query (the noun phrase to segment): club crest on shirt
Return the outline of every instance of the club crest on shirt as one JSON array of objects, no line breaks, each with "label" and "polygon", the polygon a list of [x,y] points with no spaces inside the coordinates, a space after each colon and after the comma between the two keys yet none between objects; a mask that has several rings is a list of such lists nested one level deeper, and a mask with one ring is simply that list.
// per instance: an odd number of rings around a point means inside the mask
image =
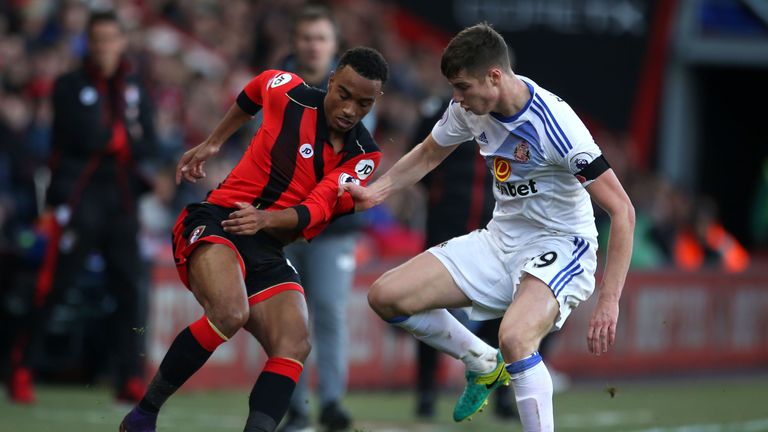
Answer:
[{"label": "club crest on shirt", "polygon": [[515,148],[514,153],[514,158],[517,162],[526,163],[530,161],[530,151],[528,143],[525,141],[520,141]]},{"label": "club crest on shirt", "polygon": [[206,228],[205,225],[200,225],[193,230],[189,238],[188,244],[191,244],[197,241],[201,236]]},{"label": "club crest on shirt", "polygon": [[360,180],[349,174],[345,173],[341,173],[339,177],[339,184],[349,183],[353,183],[358,185],[360,184]]},{"label": "club crest on shirt", "polygon": [[510,162],[506,159],[499,157],[494,157],[493,162],[493,172],[496,180],[500,182],[504,182],[510,178],[511,174],[511,166]]}]

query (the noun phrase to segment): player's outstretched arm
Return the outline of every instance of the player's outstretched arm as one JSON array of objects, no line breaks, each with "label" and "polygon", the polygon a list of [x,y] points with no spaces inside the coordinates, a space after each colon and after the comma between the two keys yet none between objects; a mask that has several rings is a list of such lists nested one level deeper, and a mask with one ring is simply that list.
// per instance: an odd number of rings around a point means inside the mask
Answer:
[{"label": "player's outstretched arm", "polygon": [[421,144],[419,144],[395,163],[386,173],[367,187],[363,187],[352,183],[340,184],[339,195],[346,191],[350,193],[355,201],[355,211],[361,211],[366,210],[379,204],[392,194],[413,185],[443,161],[458,145],[444,147],[437,144],[430,133]]},{"label": "player's outstretched arm", "polygon": [[182,177],[187,180],[194,183],[198,180],[205,177],[204,166],[205,161],[217,154],[220,148],[229,137],[244,124],[248,122],[253,116],[245,112],[236,103],[233,104],[208,138],[200,144],[184,153],[177,165],[176,174],[176,184],[180,184]]},{"label": "player's outstretched arm", "polygon": [[592,354],[599,355],[608,350],[608,346],[615,343],[616,328],[619,312],[619,300],[625,281],[631,258],[635,220],[634,207],[615,174],[613,170],[609,169],[602,174],[586,188],[593,200],[610,215],[611,223],[606,257],[606,262],[601,285],[598,291],[598,302],[590,320],[587,338],[588,349]]}]

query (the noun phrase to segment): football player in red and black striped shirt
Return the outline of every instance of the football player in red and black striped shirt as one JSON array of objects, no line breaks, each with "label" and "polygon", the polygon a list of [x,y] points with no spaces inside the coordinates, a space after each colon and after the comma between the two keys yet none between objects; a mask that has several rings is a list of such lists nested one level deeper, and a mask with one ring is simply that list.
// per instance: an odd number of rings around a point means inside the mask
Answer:
[{"label": "football player in red and black striped shirt", "polygon": [[165,400],[205,363],[217,346],[229,339],[243,326],[252,333],[264,348],[269,358],[250,395],[248,419],[244,431],[273,431],[282,418],[309,351],[306,304],[298,276],[283,255],[283,246],[297,238],[312,239],[334,218],[354,211],[354,202],[348,193],[338,196],[339,185],[345,183],[366,184],[379,163],[381,153],[360,120],[370,111],[388,77],[388,65],[378,52],[369,48],[354,48],[344,54],[330,79],[327,92],[307,86],[296,74],[270,69],[251,80],[214,131],[204,142],[183,155],[177,167],[177,183],[183,178],[193,182],[205,176],[204,162],[214,156],[229,136],[261,109],[263,113],[263,123],[239,163],[219,186],[211,191],[204,202],[192,204],[182,211],[173,230],[174,256],[181,279],[204,308],[204,316],[183,330],[172,343],[143,399],[124,419],[119,430],[126,432],[154,432],[158,412]]}]

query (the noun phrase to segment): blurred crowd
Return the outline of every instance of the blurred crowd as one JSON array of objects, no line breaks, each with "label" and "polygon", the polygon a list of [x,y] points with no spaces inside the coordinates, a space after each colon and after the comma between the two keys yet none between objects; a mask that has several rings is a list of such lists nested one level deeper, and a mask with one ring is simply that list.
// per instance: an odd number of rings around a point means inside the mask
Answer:
[{"label": "blurred crowd", "polygon": [[[77,66],[85,50],[84,30],[91,8],[113,7],[126,27],[130,42],[128,53],[132,66],[148,87],[153,98],[158,139],[156,160],[152,167],[154,191],[141,202],[143,250],[148,258],[164,252],[169,230],[181,204],[202,198],[238,159],[254,130],[242,130],[225,148],[224,154],[210,167],[206,182],[175,188],[172,177],[176,159],[186,149],[199,143],[210,131],[250,77],[262,70],[275,67],[289,52],[292,14],[307,2],[300,0],[277,2],[234,0],[226,2],[212,1],[145,0],[83,1],[18,0],[1,2],[0,25],[0,251],[28,254],[40,249],[31,227],[42,208],[49,157],[51,118],[50,94],[55,77]],[[694,197],[660,177],[635,170],[627,137],[613,131],[593,130],[593,134],[632,196],[639,213],[634,268],[677,267],[690,270],[713,266],[739,272],[749,265],[748,253],[718,224],[716,204],[705,197]],[[327,1],[338,21],[343,48],[366,44],[380,50],[391,65],[392,77],[377,107],[377,139],[385,153],[384,169],[418,140],[414,133],[420,118],[431,116],[451,94],[439,71],[439,50],[433,42],[442,35],[425,35],[421,42],[397,32],[400,15],[397,7],[388,1]],[[371,235],[377,246],[370,255],[408,253],[409,244],[418,249],[425,218],[422,192],[415,190],[408,196],[401,196],[369,215]]]},{"label": "blurred crowd", "polygon": [[[254,130],[244,130],[225,146],[225,153],[209,168],[208,182],[175,188],[171,179],[175,162],[183,151],[199,143],[208,134],[248,80],[259,71],[275,67],[289,52],[291,17],[304,1],[258,2],[243,0],[227,1],[121,1],[107,2],[68,0],[63,1],[30,0],[3,2],[0,20],[0,180],[0,222],[3,250],[20,246],[14,236],[18,227],[31,225],[40,212],[49,156],[51,121],[50,94],[55,77],[78,66],[85,51],[85,28],[91,7],[113,7],[126,27],[130,40],[128,55],[134,70],[142,77],[153,98],[158,139],[156,161],[152,168],[154,192],[141,203],[145,252],[151,256],[166,242],[171,224],[181,204],[202,198],[239,158]],[[395,161],[410,144],[421,104],[445,97],[447,90],[439,75],[439,52],[407,41],[393,32],[396,9],[387,3],[374,1],[331,2],[342,36],[342,48],[360,45],[374,46],[381,50],[391,65],[392,78],[378,107],[378,139],[384,149],[387,161]],[[393,203],[401,220],[411,220],[409,205]],[[375,217],[380,224],[393,219],[385,212]]]}]

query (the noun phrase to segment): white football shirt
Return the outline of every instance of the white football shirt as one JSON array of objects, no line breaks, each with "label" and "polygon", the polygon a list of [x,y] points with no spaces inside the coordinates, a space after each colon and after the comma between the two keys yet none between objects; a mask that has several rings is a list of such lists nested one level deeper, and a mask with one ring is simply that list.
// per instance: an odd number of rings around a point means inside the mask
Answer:
[{"label": "white football shirt", "polygon": [[450,146],[473,139],[478,143],[480,152],[493,176],[496,203],[493,216],[488,228],[501,242],[505,248],[516,248],[541,234],[572,235],[583,237],[596,243],[597,233],[589,194],[583,189],[590,183],[575,175],[600,155],[601,151],[584,125],[569,105],[557,96],[539,86],[530,79],[520,76],[529,89],[532,96],[521,111],[508,118],[495,113],[479,116],[463,109],[458,103],[452,102],[432,130],[432,136],[439,145]]}]

